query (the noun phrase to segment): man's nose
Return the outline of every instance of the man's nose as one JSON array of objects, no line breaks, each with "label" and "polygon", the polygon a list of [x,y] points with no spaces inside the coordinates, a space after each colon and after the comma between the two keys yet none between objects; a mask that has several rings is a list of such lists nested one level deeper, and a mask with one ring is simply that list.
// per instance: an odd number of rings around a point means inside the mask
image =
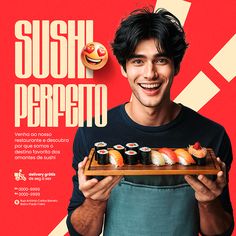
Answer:
[{"label": "man's nose", "polygon": [[155,65],[152,63],[150,62],[146,64],[144,68],[144,75],[145,79],[153,79],[157,77],[157,73]]}]

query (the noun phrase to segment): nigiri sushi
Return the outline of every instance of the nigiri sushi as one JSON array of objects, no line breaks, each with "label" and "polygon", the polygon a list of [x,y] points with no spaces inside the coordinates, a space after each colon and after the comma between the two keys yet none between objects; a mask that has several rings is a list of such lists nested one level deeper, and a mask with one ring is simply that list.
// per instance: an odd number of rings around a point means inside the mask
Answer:
[{"label": "nigiri sushi", "polygon": [[115,165],[115,167],[122,167],[124,165],[123,158],[119,151],[115,150],[110,150],[108,151],[109,155],[109,162],[113,165]]},{"label": "nigiri sushi", "polygon": [[151,160],[152,164],[159,166],[161,166],[165,165],[165,161],[164,158],[160,152],[153,150],[151,152]]},{"label": "nigiri sushi", "polygon": [[168,148],[160,148],[159,151],[162,155],[165,161],[165,163],[170,164],[168,165],[172,165],[175,164],[178,160],[176,154],[172,149]]},{"label": "nigiri sushi", "polygon": [[182,148],[179,148],[174,151],[176,153],[178,160],[179,163],[183,165],[188,165],[195,164],[195,162],[191,155],[190,155],[188,151],[187,151]]},{"label": "nigiri sushi", "polygon": [[189,145],[188,151],[192,156],[194,160],[195,160],[197,165],[205,165],[206,163],[207,150],[204,146],[203,148],[199,142],[195,142],[195,144],[193,145]]}]

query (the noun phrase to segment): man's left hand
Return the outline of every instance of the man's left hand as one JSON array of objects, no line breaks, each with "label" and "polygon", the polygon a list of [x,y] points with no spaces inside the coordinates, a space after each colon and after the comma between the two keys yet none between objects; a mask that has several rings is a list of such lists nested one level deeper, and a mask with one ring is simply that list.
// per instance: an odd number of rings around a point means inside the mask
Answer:
[{"label": "man's left hand", "polygon": [[225,163],[221,161],[219,157],[218,156],[217,160],[222,170],[217,173],[217,177],[215,181],[213,181],[209,179],[205,176],[204,175],[200,175],[196,178],[192,176],[188,175],[185,176],[185,179],[188,183],[195,191],[195,196],[198,201],[204,203],[210,202],[214,200],[222,193],[223,189],[226,185],[227,182],[226,177],[226,167]]}]

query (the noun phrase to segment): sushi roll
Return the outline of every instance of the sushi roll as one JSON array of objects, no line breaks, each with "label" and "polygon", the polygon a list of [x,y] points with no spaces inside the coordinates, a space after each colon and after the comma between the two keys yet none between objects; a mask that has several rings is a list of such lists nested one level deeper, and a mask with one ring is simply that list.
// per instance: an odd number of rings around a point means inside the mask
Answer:
[{"label": "sushi roll", "polygon": [[97,153],[97,160],[98,164],[103,165],[105,165],[109,163],[109,161],[108,150],[106,149],[100,149],[102,150],[98,150]]},{"label": "sushi roll", "polygon": [[179,148],[174,151],[176,153],[178,160],[178,162],[182,165],[188,165],[195,164],[195,162],[191,155],[190,155],[188,151],[187,151],[182,148]]},{"label": "sushi roll", "polygon": [[132,150],[129,150],[125,152],[126,159],[125,159],[127,164],[130,165],[134,165],[138,163],[138,156],[137,152]]},{"label": "sushi roll", "polygon": [[103,142],[97,142],[94,144],[95,152],[95,160],[97,160],[98,154],[97,156],[97,151],[103,149],[107,149],[107,143]]},{"label": "sushi roll", "polygon": [[114,150],[115,150],[119,151],[122,156],[124,156],[125,152],[125,147],[119,144],[113,146]]},{"label": "sushi roll", "polygon": [[140,162],[145,165],[147,165],[151,164],[151,148],[147,147],[142,147],[139,149],[140,157]]},{"label": "sushi roll", "polygon": [[165,161],[164,158],[160,152],[153,150],[151,152],[151,160],[152,164],[159,166],[161,166],[165,165]]},{"label": "sushi roll", "polygon": [[168,148],[160,148],[159,151],[162,155],[164,159],[166,164],[172,165],[176,163],[178,160],[176,154],[172,149]]},{"label": "sushi roll", "polygon": [[139,145],[136,143],[127,143],[126,146],[126,150],[133,150],[137,152],[138,154],[139,149]]},{"label": "sushi roll", "polygon": [[206,163],[207,149],[203,147],[200,146],[202,145],[198,142],[194,142],[196,143],[193,145],[189,145],[188,150],[188,151],[192,156],[194,160],[195,160],[197,165],[205,165]]},{"label": "sushi roll", "polygon": [[120,167],[124,166],[124,163],[123,158],[119,151],[115,150],[110,150],[108,151],[109,157],[109,162],[113,165],[115,165],[115,167]]}]

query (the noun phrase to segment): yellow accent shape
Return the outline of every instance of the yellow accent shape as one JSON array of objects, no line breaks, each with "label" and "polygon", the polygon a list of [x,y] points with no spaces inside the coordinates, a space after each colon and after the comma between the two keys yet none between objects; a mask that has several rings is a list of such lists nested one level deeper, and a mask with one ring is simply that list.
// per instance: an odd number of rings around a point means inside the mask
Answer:
[{"label": "yellow accent shape", "polygon": [[196,111],[200,110],[205,104],[217,94],[220,90],[201,70],[196,77],[187,85],[175,99],[174,101],[177,103],[181,103],[191,108]]},{"label": "yellow accent shape", "polygon": [[180,21],[182,25],[183,26],[187,17],[191,4],[192,3],[181,0],[157,0],[156,3],[155,10],[159,8],[164,8],[169,11],[177,17]]},{"label": "yellow accent shape", "polygon": [[66,224],[67,214],[61,221],[48,235],[49,236],[64,236],[68,231]]},{"label": "yellow accent shape", "polygon": [[224,46],[213,58],[210,62],[210,64],[226,79],[229,83],[236,75],[236,61],[235,57],[236,49],[236,33]]}]

